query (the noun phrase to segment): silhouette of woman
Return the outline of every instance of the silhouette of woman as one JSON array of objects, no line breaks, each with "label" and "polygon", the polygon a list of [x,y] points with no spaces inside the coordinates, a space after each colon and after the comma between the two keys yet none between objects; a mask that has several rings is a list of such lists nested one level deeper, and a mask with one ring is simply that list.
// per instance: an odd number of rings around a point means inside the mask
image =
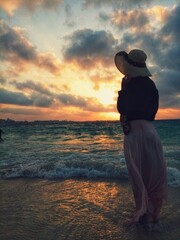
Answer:
[{"label": "silhouette of woman", "polygon": [[122,81],[122,89],[118,92],[117,107],[118,110],[121,115],[120,121],[124,131],[124,152],[135,201],[136,209],[134,217],[131,223],[141,223],[149,229],[152,230],[157,224],[163,201],[167,196],[166,165],[163,156],[162,146],[160,140],[153,123],[158,109],[158,103],[159,99],[158,92],[154,83],[150,78],[151,74],[148,69],[145,62],[147,57],[144,51],[138,49],[134,49],[127,53],[124,51],[118,52],[115,56],[115,64],[119,71],[125,76]]}]

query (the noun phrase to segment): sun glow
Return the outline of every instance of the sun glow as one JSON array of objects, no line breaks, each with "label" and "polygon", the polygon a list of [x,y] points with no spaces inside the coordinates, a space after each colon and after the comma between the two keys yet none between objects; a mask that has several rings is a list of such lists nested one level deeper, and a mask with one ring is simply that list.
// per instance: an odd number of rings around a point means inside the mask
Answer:
[{"label": "sun glow", "polygon": [[104,105],[106,105],[106,106],[114,103],[114,100],[113,100],[115,96],[114,91],[111,89],[103,88],[105,89],[101,89],[98,91],[96,96],[100,102]]}]

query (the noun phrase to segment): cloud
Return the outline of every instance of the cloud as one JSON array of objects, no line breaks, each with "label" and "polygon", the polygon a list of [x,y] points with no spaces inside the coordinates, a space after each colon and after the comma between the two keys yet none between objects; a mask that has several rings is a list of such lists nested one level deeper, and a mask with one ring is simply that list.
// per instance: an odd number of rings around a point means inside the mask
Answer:
[{"label": "cloud", "polygon": [[[66,2],[63,0],[0,0],[0,8],[4,10],[8,15],[12,16],[16,10],[20,8],[24,8],[29,11],[32,12],[38,9],[42,8],[45,10],[53,11],[57,11],[58,7],[64,2]],[[84,0],[86,1],[81,1],[82,3],[83,8],[87,8],[91,6],[96,7],[105,6],[103,5],[108,5],[118,9],[121,8],[127,8],[132,7],[137,5],[139,6],[143,4],[149,5],[149,0],[125,0],[127,1],[119,0]]]},{"label": "cloud", "polygon": [[113,112],[114,110],[114,104],[112,108],[112,106],[108,106],[104,107],[104,105],[100,103],[97,99],[92,97],[87,98],[87,97],[76,96],[69,94],[60,94],[58,95],[57,96],[58,100],[65,106],[77,107],[81,109],[86,112],[86,111],[93,112]]},{"label": "cloud", "polygon": [[50,91],[46,86],[41,83],[37,82],[39,83],[29,80],[25,81],[27,82],[21,82],[11,81],[11,85],[12,83],[15,87],[16,86],[17,89],[22,90],[32,90],[42,94],[50,96],[52,95]]},{"label": "cloud", "polygon": [[15,92],[11,91],[1,88],[0,89],[0,103],[5,104],[10,104],[24,106],[31,106],[44,107],[48,107],[53,103],[53,99],[49,98],[50,97],[43,96],[39,94],[33,94],[29,96],[27,96],[24,94],[20,92]]},{"label": "cloud", "polygon": [[112,60],[113,59],[114,47],[116,43],[116,40],[110,32],[107,32],[103,30],[99,31],[94,31],[90,29],[84,29],[82,30],[78,30],[74,32],[71,36],[66,37],[69,42],[65,47],[63,52],[65,61],[69,62],[73,62],[77,63],[80,67],[85,68],[93,68],[99,63],[104,66],[106,66],[113,63]]},{"label": "cloud", "polygon": [[31,61],[35,60],[37,56],[35,48],[28,42],[23,34],[23,31],[20,31],[20,29],[14,29],[9,26],[2,20],[0,22],[0,40],[1,52],[2,50],[0,57],[3,59],[12,58],[17,57],[23,60],[30,61]]},{"label": "cloud", "polygon": [[26,108],[20,107],[22,108],[2,108],[0,109],[0,113],[6,114],[8,113],[18,115],[38,115],[42,112],[38,109],[32,109]]},{"label": "cloud", "polygon": [[108,83],[114,82],[114,80],[116,76],[115,70],[114,72],[110,71],[107,69],[102,69],[99,71],[92,71],[92,74],[90,71],[89,76],[90,80],[92,81],[94,85],[94,89],[97,90],[101,89],[100,88],[100,84],[103,83],[110,84]]},{"label": "cloud", "polygon": [[18,92],[14,92],[6,90],[7,89],[0,88],[0,103],[9,104],[15,104],[24,106],[28,106],[32,105],[32,100],[30,99],[22,93]]},{"label": "cloud", "polygon": [[40,84],[36,84],[31,81],[27,81],[26,83],[15,83],[15,80],[13,83],[14,87],[15,86],[19,89],[25,91],[30,90],[28,89],[33,90],[28,94],[30,95],[25,95],[24,93],[20,92],[10,91],[3,88],[0,88],[0,103],[3,104],[9,104],[14,105],[25,106],[29,107],[30,106],[50,108],[52,107],[53,103],[55,103],[57,110],[58,108],[67,107],[73,108],[80,109],[84,111],[95,112],[111,112],[115,110],[111,107],[113,106],[106,107],[108,106],[104,107],[96,98],[85,97],[64,93],[57,94],[52,92],[51,92],[44,87]]},{"label": "cloud", "polygon": [[50,72],[54,74],[56,74],[60,72],[61,65],[60,63],[54,55],[49,53],[39,53],[35,47],[28,41],[23,30],[18,28],[13,28],[8,25],[5,21],[1,20],[0,21],[0,59],[6,61],[10,62],[10,63],[18,68],[22,68],[26,66],[28,64],[32,64],[36,66],[37,67],[45,69]]},{"label": "cloud", "polygon": [[162,55],[161,53],[162,58],[161,65],[165,67],[173,70],[180,71],[179,67],[180,65],[180,37],[179,39],[180,34],[180,30],[179,26],[180,20],[180,4],[179,4],[170,11],[165,23],[160,32],[159,40],[162,39],[164,44],[164,50],[162,50]]},{"label": "cloud", "polygon": [[[14,80],[10,82],[10,83],[18,89],[24,92],[28,92],[30,94],[27,96],[25,95],[20,92],[16,93],[5,90],[3,91],[6,91],[6,97],[4,97],[5,101],[7,101],[3,103],[12,104],[23,105],[28,106],[28,105],[40,107],[48,107],[52,105],[54,101],[54,95],[48,88],[48,87],[39,82],[35,82],[30,80],[28,80],[25,82],[17,82]],[[17,100],[16,96],[21,96],[20,101],[16,102]],[[9,96],[12,92],[12,100],[10,97],[10,100],[9,97]],[[1,97],[0,99],[0,103],[2,101]],[[26,99],[25,103],[24,100],[24,99]],[[8,100],[11,102],[7,102],[9,101]]]},{"label": "cloud", "polygon": [[166,22],[163,28],[162,29],[161,33],[165,35],[170,37],[171,39],[172,40],[178,43],[180,43],[180,37],[179,39],[180,33],[180,29],[179,25],[180,21],[180,4],[175,6],[174,6],[170,12],[169,11],[169,16],[167,16]]},{"label": "cloud", "polygon": [[156,83],[158,90],[159,88],[160,98],[160,107],[163,108],[168,108],[168,107],[180,109],[180,94],[179,96],[180,83],[179,78],[180,80],[180,71],[176,71],[168,69],[169,70],[162,70],[158,75],[158,79]]},{"label": "cloud", "polygon": [[74,20],[73,19],[73,13],[72,8],[70,4],[66,4],[65,7],[65,24],[69,27],[74,27],[76,24]]},{"label": "cloud", "polygon": [[114,25],[122,31],[122,30],[126,30],[130,28],[131,28],[132,31],[133,29],[139,32],[140,32],[142,28],[143,32],[146,26],[148,27],[149,21],[148,17],[146,13],[143,9],[136,9],[132,10],[128,10],[130,11],[125,10],[119,11],[114,11],[111,18],[112,24]]},{"label": "cloud", "polygon": [[105,12],[102,11],[99,13],[99,17],[100,21],[105,22],[109,21],[110,17],[110,15]]},{"label": "cloud", "polygon": [[79,96],[76,96],[68,94],[63,93],[58,95],[57,94],[57,99],[62,103],[67,106],[71,106],[86,107],[87,105],[87,104],[84,98]]},{"label": "cloud", "polygon": [[48,10],[56,10],[58,7],[63,1],[63,0],[28,0],[0,0],[0,8],[2,8],[7,14],[11,16],[18,8],[23,7],[28,10],[31,11],[33,11],[37,9],[38,8],[42,8]]},{"label": "cloud", "polygon": [[31,98],[33,101],[33,105],[39,107],[50,107],[52,104],[54,100],[52,97],[48,97],[40,94],[33,94],[32,93]]},{"label": "cloud", "polygon": [[125,0],[127,1],[121,0],[86,0],[83,2],[83,6],[86,8],[90,6],[98,7],[106,5],[109,5],[113,7],[114,8],[118,8],[116,9],[123,8],[128,8],[133,7],[138,5],[139,6],[146,5],[146,6],[155,1],[157,0],[150,0],[152,1],[146,0]]},{"label": "cloud", "polygon": [[60,74],[60,72],[62,68],[62,66],[60,62],[53,53],[38,53],[37,63],[36,61],[35,65],[39,67],[47,70],[53,74]]},{"label": "cloud", "polygon": [[2,85],[6,83],[7,81],[4,77],[0,76],[0,84],[2,84]]},{"label": "cloud", "polygon": [[[119,48],[123,49],[128,51],[135,47],[143,48],[148,54],[153,62],[158,66],[162,68],[172,68],[179,69],[180,61],[179,63],[180,50],[179,45],[180,41],[179,38],[180,32],[179,28],[180,14],[180,4],[176,6],[168,9],[166,8],[156,9],[155,7],[151,9],[137,9],[133,11],[128,11],[126,12],[124,20],[121,22],[123,11],[118,12],[114,12],[112,16],[112,22],[119,30],[122,34],[120,40]],[[158,11],[163,12],[163,21],[159,21],[155,26],[150,24],[150,15],[151,17],[153,12],[159,14]],[[153,23],[157,23],[157,17],[155,14],[154,17],[151,21],[156,21]],[[121,30],[125,24],[126,31],[122,33]],[[133,19],[136,26],[136,31],[133,31],[134,26]],[[137,19],[134,19],[134,12],[138,16]],[[117,19],[115,22],[115,15],[117,15]],[[146,19],[145,24],[143,18]]]},{"label": "cloud", "polygon": [[[48,89],[48,87],[39,82],[35,82],[30,80],[25,81],[27,82],[21,82],[11,81],[11,84],[17,88],[19,90],[26,91],[24,92],[29,92],[30,97],[28,99],[34,101],[30,101],[30,105],[43,106],[50,106],[53,102],[54,101],[61,103],[61,105],[68,107],[68,106],[75,107],[83,108],[85,109],[88,105],[88,101],[92,101],[92,99],[79,96],[70,94],[71,93],[63,93],[63,92],[59,94],[53,92]],[[6,90],[7,96],[11,93]],[[9,101],[12,105],[13,101],[13,100]],[[0,97],[0,103],[2,99]],[[19,92],[18,95],[20,94],[22,96]]]}]

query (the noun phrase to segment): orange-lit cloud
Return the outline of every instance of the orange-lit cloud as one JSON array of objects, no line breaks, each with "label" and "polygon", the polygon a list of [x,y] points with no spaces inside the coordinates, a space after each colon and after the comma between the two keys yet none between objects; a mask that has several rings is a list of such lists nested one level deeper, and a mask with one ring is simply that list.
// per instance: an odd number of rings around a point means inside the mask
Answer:
[{"label": "orange-lit cloud", "polygon": [[132,30],[140,32],[141,30],[143,31],[149,27],[149,21],[148,17],[146,13],[143,9],[137,9],[133,10],[125,10],[115,11],[112,16],[111,18],[112,24],[113,24],[122,31],[122,30],[126,30],[130,28],[132,32]]},{"label": "orange-lit cloud", "polygon": [[0,6],[8,15],[12,16],[13,14],[18,8],[23,7],[31,11],[35,10],[35,9],[40,7],[48,10],[51,9],[55,10],[63,1],[63,0],[28,0],[0,0]]},{"label": "orange-lit cloud", "polygon": [[159,32],[159,28],[167,21],[171,14],[172,8],[171,10],[166,7],[158,6],[151,6],[153,7],[146,8],[126,9],[115,10],[112,14],[107,16],[108,19],[112,21],[110,22],[120,30],[122,31],[124,30],[125,31],[129,30],[134,33],[141,34],[141,32],[149,32],[158,30]]},{"label": "orange-lit cloud", "polygon": [[89,77],[92,82],[94,86],[95,91],[96,90],[99,90],[102,83],[109,84],[113,82],[115,82],[116,75],[117,75],[114,71],[110,70],[108,69],[110,68],[105,69],[101,68],[98,70],[97,68],[97,71],[93,71],[89,73]]}]

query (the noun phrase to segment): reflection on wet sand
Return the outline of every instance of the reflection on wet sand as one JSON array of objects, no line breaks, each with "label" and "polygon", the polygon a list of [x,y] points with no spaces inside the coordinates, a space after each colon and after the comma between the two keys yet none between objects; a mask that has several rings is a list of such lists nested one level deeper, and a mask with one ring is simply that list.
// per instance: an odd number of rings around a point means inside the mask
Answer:
[{"label": "reflection on wet sand", "polygon": [[[177,227],[179,214],[177,213],[178,206],[177,202],[168,205],[163,209],[162,218],[166,227],[162,233],[148,233],[144,230],[138,227],[125,228],[122,223],[132,216],[134,206],[131,189],[128,182],[108,181],[101,180],[95,181],[78,179],[76,180],[69,179],[61,181],[33,180],[28,180],[20,179],[18,180],[8,180],[0,182],[1,199],[0,202],[1,206],[0,213],[0,234],[2,240],[16,239],[21,240],[36,239],[41,240],[81,240],[111,240],[145,240],[157,240],[161,239],[168,240],[176,240],[179,233]],[[173,189],[177,196],[178,190]]]}]

